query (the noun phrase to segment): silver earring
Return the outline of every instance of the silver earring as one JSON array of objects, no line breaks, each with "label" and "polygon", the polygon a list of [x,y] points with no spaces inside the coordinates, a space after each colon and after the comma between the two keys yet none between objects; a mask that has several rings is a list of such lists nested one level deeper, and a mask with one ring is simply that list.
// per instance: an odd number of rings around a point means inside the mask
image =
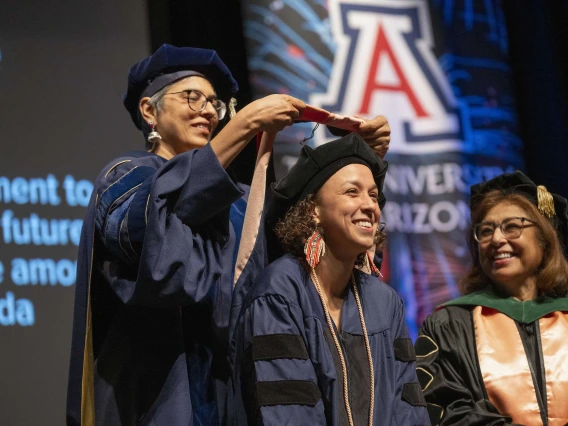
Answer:
[{"label": "silver earring", "polygon": [[161,135],[155,130],[155,126],[153,121],[149,121],[149,123],[151,130],[149,134],[148,135],[147,139],[149,143],[154,144],[158,142],[162,139]]}]

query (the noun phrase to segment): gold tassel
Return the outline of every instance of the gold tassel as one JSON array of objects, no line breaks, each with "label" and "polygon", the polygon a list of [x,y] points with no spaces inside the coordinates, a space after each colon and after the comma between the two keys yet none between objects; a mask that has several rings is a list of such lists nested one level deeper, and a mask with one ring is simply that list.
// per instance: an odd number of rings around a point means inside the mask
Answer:
[{"label": "gold tassel", "polygon": [[237,101],[235,98],[231,98],[229,102],[229,114],[231,120],[236,114],[236,109]]},{"label": "gold tassel", "polygon": [[548,218],[552,217],[556,214],[555,211],[553,198],[550,192],[549,193],[544,185],[537,186],[538,209],[541,214]]}]

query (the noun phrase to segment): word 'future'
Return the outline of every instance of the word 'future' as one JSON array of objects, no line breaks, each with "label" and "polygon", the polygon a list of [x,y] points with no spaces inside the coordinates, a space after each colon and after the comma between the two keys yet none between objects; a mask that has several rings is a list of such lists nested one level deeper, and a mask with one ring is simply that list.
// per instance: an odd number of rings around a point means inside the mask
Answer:
[{"label": "word 'future'", "polygon": [[[79,245],[82,223],[82,219],[56,217],[61,213],[56,213],[55,217],[43,208],[41,215],[36,212],[27,210],[26,206],[39,206],[54,207],[53,212],[59,212],[61,207],[84,207],[88,205],[94,184],[87,180],[78,180],[68,174],[60,181],[51,173],[44,177],[15,177],[11,178],[0,176],[0,203],[10,207],[0,212],[0,240],[12,256],[17,252],[9,247],[30,245],[39,246],[56,246]],[[59,252],[51,247],[47,259],[35,256],[31,258],[15,257],[8,264],[11,268],[4,270],[4,264],[0,260],[0,285],[6,277],[14,287],[33,286],[48,288],[57,286],[68,287],[75,285],[77,262],[73,259],[52,259]],[[16,291],[6,288],[0,294],[0,326],[33,326],[36,318],[34,303],[28,295],[26,299],[18,296]],[[82,216],[83,212],[76,211],[72,214]],[[31,255],[35,249],[26,249]],[[43,295],[41,300],[46,300]]]}]

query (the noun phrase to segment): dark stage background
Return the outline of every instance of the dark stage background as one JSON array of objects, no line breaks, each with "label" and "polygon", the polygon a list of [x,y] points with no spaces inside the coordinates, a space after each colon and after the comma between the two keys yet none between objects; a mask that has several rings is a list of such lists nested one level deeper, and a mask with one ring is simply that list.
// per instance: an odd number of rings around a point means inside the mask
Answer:
[{"label": "dark stage background", "polygon": [[[0,426],[62,426],[65,422],[65,404],[73,306],[77,234],[85,211],[83,206],[91,189],[91,183],[110,158],[124,151],[143,147],[144,143],[121,104],[121,97],[126,87],[128,66],[149,53],[150,45],[146,5],[140,1],[91,0],[76,2],[57,0],[46,2],[30,0],[6,1],[0,2],[0,135],[2,146],[0,157],[0,309]],[[41,232],[42,223],[49,232]]]},{"label": "dark stage background", "polygon": [[[211,0],[204,2],[190,0],[136,1],[87,0],[79,2],[53,0],[49,2],[0,0],[0,136],[2,143],[0,162],[0,414],[0,425],[64,425],[65,397],[71,328],[77,234],[92,180],[107,161],[122,152],[143,147],[143,142],[122,106],[121,97],[125,89],[128,67],[164,42],[216,49],[240,82],[239,105],[253,99],[248,79],[241,6],[237,0]],[[552,191],[568,195],[566,174],[568,130],[568,26],[568,3],[561,1],[506,0],[503,4],[509,35],[509,43],[521,137],[525,145],[525,171],[538,183],[544,184]],[[240,160],[244,163],[254,161],[253,144]]]}]

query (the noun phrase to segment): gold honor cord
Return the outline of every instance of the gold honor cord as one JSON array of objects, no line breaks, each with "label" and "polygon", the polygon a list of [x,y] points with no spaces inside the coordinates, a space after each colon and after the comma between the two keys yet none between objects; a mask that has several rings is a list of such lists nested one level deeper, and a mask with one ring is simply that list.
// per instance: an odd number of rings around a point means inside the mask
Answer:
[{"label": "gold honor cord", "polygon": [[[319,280],[315,272],[315,269],[311,268],[311,276],[321,301],[329,328],[331,332],[336,348],[339,354],[343,377],[343,384],[344,402],[350,426],[354,426],[349,400],[347,371],[345,359],[337,336],[335,332],[329,310],[323,296]],[[362,307],[359,296],[354,275],[352,275],[351,280],[354,293],[358,309],[359,316],[363,332],[369,365],[370,375],[370,396],[369,419],[369,426],[373,426],[374,400],[374,371],[370,345],[365,324]]]}]

